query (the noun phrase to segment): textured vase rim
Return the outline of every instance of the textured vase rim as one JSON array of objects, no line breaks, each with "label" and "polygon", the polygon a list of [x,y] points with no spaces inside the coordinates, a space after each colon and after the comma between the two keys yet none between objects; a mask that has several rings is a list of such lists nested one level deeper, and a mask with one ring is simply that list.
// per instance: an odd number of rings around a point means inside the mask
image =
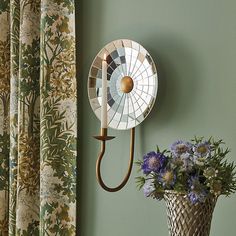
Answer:
[{"label": "textured vase rim", "polygon": [[[180,192],[173,190],[164,190],[164,195],[167,194],[173,194],[181,196],[187,196],[188,192]],[[220,195],[215,195],[211,193],[206,197],[209,198],[213,198],[217,200]]]},{"label": "textured vase rim", "polygon": [[183,195],[187,195],[187,192],[180,192],[173,190],[165,190],[164,193],[165,195],[166,193],[169,194],[167,193],[174,194]]}]

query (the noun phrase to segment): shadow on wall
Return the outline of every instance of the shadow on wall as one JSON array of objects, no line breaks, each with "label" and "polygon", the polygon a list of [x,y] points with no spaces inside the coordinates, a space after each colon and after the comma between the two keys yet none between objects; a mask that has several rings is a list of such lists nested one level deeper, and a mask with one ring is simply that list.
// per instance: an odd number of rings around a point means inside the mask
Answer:
[{"label": "shadow on wall", "polygon": [[[91,108],[90,107],[87,101],[83,101],[83,98],[87,98],[87,81],[88,71],[84,69],[88,67],[86,67],[86,60],[84,48],[86,48],[89,50],[93,50],[91,44],[92,46],[95,39],[98,46],[100,41],[100,37],[102,34],[102,29],[101,29],[103,18],[102,14],[96,21],[94,26],[94,22],[85,22],[84,18],[91,18],[95,11],[101,12],[103,5],[100,1],[95,1],[93,4],[93,9],[86,9],[85,1],[75,1],[76,5],[76,35],[77,51],[76,55],[77,59],[77,84],[78,92],[77,96],[78,100],[78,116],[77,114],[78,122],[78,156],[77,169],[78,169],[77,182],[77,231],[76,235],[87,235],[86,228],[83,228],[83,225],[88,225],[85,222],[89,220],[89,224],[93,226],[96,225],[96,219],[95,217],[96,209],[94,201],[94,198],[90,198],[95,194],[96,187],[91,185],[91,180],[89,186],[88,182],[88,178],[84,178],[84,176],[88,175],[89,166],[89,162],[84,155],[84,153],[88,153],[88,157],[91,150],[86,150],[84,149],[86,142],[89,142],[87,137],[89,129],[85,130],[88,132],[84,132],[86,125],[87,120],[85,118],[88,114],[87,110]],[[89,34],[95,30],[96,32],[96,39],[92,38]],[[92,209],[93,214],[90,214],[89,208]],[[84,41],[85,35],[88,40]],[[91,53],[86,51],[86,55],[87,54]]]},{"label": "shadow on wall", "polygon": [[[184,43],[187,40],[183,40],[175,35],[164,35],[166,37],[158,38],[157,43],[153,45],[153,38],[147,39],[144,46],[147,45],[152,45],[147,48],[156,64],[159,78],[159,84],[157,98],[156,102],[150,115],[140,127],[140,135],[141,151],[143,152],[146,145],[145,138],[141,138],[146,136],[146,132],[148,132],[148,127],[156,127],[157,132],[168,125],[168,123],[173,123],[173,120],[187,120],[194,106],[198,96],[198,92],[201,85],[201,80],[199,77],[201,73],[199,62],[196,62],[195,53],[192,52],[190,47]],[[184,74],[179,72],[184,71]]]},{"label": "shadow on wall", "polygon": [[[76,63],[77,61],[76,68],[77,88],[77,98],[81,97],[82,95],[82,88],[78,85],[80,85],[79,79],[82,75],[81,70],[81,64],[82,56],[81,58],[82,50],[82,43],[80,39],[79,41],[80,36],[79,32],[81,32],[82,28],[80,24],[82,16],[80,11],[79,10],[80,6],[78,6],[78,2],[76,0],[75,3],[75,22],[76,30],[75,28],[76,34]],[[76,235],[79,235],[80,230],[78,229],[80,216],[79,213],[79,205],[80,197],[78,197],[80,192],[80,185],[78,189],[78,186],[76,190],[77,192],[77,196],[76,201],[77,199],[76,212]],[[77,116],[77,136],[82,135],[80,129],[82,121],[80,116],[78,115]],[[81,161],[77,161],[77,170],[79,174],[77,174],[77,182],[78,184],[81,177],[80,171]],[[77,154],[78,160],[81,155],[82,151],[78,139],[77,140]],[[81,110],[82,112],[82,103],[80,100],[76,100],[78,101],[77,106],[77,114],[81,114],[80,113]]]}]

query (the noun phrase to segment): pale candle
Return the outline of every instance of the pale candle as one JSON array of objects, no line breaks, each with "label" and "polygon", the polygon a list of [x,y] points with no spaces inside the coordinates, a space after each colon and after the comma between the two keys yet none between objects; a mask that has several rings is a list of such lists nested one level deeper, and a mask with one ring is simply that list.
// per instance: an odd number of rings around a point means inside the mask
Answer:
[{"label": "pale candle", "polygon": [[102,96],[101,113],[101,128],[107,128],[107,69],[106,54],[104,54],[104,59],[102,61]]}]

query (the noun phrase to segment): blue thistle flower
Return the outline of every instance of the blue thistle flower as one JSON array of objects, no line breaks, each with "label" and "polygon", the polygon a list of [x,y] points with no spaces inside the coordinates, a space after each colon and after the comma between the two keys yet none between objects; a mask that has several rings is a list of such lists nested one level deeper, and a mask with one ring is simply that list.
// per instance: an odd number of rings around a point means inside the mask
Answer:
[{"label": "blue thistle flower", "polygon": [[183,165],[182,163],[182,168],[183,170],[188,172],[192,171],[194,164],[192,157],[189,153],[185,153],[181,155],[180,158],[181,158]]},{"label": "blue thistle flower", "polygon": [[198,193],[193,191],[188,193],[188,197],[192,204],[195,204],[199,202],[205,202],[205,201],[207,194],[206,192],[198,192]]},{"label": "blue thistle flower", "polygon": [[188,181],[189,186],[190,188],[190,192],[188,193],[188,197],[191,202],[191,203],[196,204],[198,202],[204,202],[208,194],[208,193],[205,187],[201,184],[198,176],[191,176],[191,177]]},{"label": "blue thistle flower", "polygon": [[177,140],[179,141],[174,142],[171,146],[170,148],[173,155],[177,157],[181,155],[182,154],[186,153],[190,153],[192,148],[192,144],[188,142],[185,142],[181,140]]},{"label": "blue thistle flower", "polygon": [[153,151],[154,152],[150,152],[145,155],[144,158],[143,164],[141,165],[141,169],[142,169],[144,174],[150,174],[148,173],[153,172],[158,173],[159,172],[161,168],[163,168],[166,158],[167,160],[166,156],[161,153],[157,153]]},{"label": "blue thistle flower", "polygon": [[171,188],[175,185],[176,181],[176,175],[173,170],[163,169],[165,170],[161,170],[161,172],[159,178],[158,178],[164,188]]},{"label": "blue thistle flower", "polygon": [[196,145],[193,147],[194,155],[196,155],[198,157],[208,157],[210,155],[211,151],[210,143],[206,141],[201,143],[200,143]]}]

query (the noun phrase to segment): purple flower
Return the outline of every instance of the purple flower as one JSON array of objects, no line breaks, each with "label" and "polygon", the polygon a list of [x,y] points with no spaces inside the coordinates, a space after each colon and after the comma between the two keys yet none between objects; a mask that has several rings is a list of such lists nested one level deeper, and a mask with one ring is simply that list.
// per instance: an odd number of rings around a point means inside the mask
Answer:
[{"label": "purple flower", "polygon": [[192,144],[188,142],[185,142],[181,140],[174,142],[171,146],[171,148],[170,148],[173,155],[177,157],[181,155],[182,154],[186,153],[190,153],[191,152]]},{"label": "purple flower", "polygon": [[193,147],[194,154],[198,157],[205,157],[209,156],[209,155],[211,151],[210,145],[209,142],[205,141],[205,142],[200,143]]},{"label": "purple flower", "polygon": [[190,201],[194,204],[198,202],[204,202],[206,198],[208,193],[207,192],[204,186],[200,183],[199,178],[198,176],[192,176],[188,181],[188,183],[190,188],[190,192],[188,193],[188,197]]},{"label": "purple flower", "polygon": [[141,166],[142,171],[143,169],[144,174],[150,174],[148,173],[153,172],[158,173],[163,166],[165,162],[166,158],[162,153],[157,153],[153,151],[154,152],[150,152],[145,155],[144,158],[143,164]]},{"label": "purple flower", "polygon": [[199,202],[205,202],[205,201],[207,194],[206,192],[197,192],[199,193],[192,191],[188,194],[188,197],[192,204],[195,204]]},{"label": "purple flower", "polygon": [[192,170],[193,168],[194,163],[192,159],[192,157],[189,153],[185,153],[180,156],[180,157],[182,161],[183,165],[182,163],[182,168],[184,171],[188,171],[188,172]]},{"label": "purple flower", "polygon": [[159,178],[159,180],[162,184],[164,188],[170,188],[174,186],[176,182],[176,173],[175,175],[174,171],[166,169],[165,169],[161,171]]},{"label": "purple flower", "polygon": [[143,190],[145,197],[149,197],[155,190],[155,187],[152,180],[150,179],[146,180],[146,181],[143,187]]}]

